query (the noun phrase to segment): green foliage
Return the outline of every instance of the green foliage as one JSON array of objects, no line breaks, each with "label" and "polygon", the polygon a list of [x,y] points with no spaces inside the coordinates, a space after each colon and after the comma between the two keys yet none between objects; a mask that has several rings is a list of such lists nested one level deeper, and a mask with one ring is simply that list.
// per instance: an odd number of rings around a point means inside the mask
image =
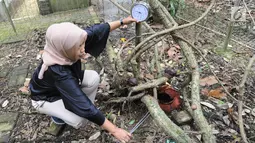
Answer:
[{"label": "green foliage", "polygon": [[179,8],[181,9],[185,8],[185,0],[169,0],[169,4],[168,8],[170,13],[172,16],[176,16],[176,14]]}]

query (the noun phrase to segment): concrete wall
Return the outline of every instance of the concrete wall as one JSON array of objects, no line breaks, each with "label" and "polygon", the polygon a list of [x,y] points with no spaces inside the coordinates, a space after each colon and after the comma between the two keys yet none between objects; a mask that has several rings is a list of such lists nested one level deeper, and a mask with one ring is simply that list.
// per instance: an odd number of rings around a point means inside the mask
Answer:
[{"label": "concrete wall", "polygon": [[88,7],[90,4],[90,0],[50,0],[51,10],[54,12],[60,11],[64,11],[68,10],[81,8]]},{"label": "concrete wall", "polygon": [[0,22],[5,21],[9,20],[8,19],[7,15],[5,11],[5,9],[3,5],[3,3],[4,1],[6,5],[9,12],[11,16],[15,14],[16,13],[16,9],[25,1],[23,0],[0,0]]}]

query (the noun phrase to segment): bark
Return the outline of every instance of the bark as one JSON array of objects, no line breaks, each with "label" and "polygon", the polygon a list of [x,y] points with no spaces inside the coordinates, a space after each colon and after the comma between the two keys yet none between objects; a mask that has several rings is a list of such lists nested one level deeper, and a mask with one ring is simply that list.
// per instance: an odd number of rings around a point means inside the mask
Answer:
[{"label": "bark", "polygon": [[117,56],[114,51],[112,47],[112,46],[109,41],[107,43],[106,50],[108,57],[109,60],[111,65],[111,69],[115,69],[114,59],[118,58],[117,57]]},{"label": "bark", "polygon": [[173,138],[176,142],[181,143],[190,143],[192,142],[190,137],[178,126],[172,122],[169,118],[163,111],[158,104],[156,100],[152,96],[148,95],[146,95],[141,99],[143,103],[145,103],[148,109],[149,110],[152,117],[161,128]]},{"label": "bark", "polygon": [[172,27],[172,23],[167,19],[166,18],[164,12],[161,8],[159,3],[161,3],[157,0],[148,0],[149,3],[152,9],[155,13],[161,22],[165,25],[170,26],[166,28],[168,28]]},{"label": "bark", "polygon": [[192,70],[191,92],[192,105],[196,105],[197,109],[193,111],[193,117],[196,124],[203,133],[202,136],[204,142],[209,143],[214,143],[216,142],[215,137],[212,133],[212,131],[211,127],[208,123],[206,119],[203,114],[200,103],[200,98],[199,79],[199,70],[197,62],[194,54],[191,48],[185,42],[181,41],[179,43],[183,51],[183,52],[187,59],[187,61],[189,65]]},{"label": "bark", "polygon": [[137,100],[141,98],[145,95],[145,93],[142,93],[135,95],[129,98],[125,97],[115,98],[117,99],[112,99],[108,101],[104,102],[107,104],[112,103],[119,103],[127,101],[132,101]]}]

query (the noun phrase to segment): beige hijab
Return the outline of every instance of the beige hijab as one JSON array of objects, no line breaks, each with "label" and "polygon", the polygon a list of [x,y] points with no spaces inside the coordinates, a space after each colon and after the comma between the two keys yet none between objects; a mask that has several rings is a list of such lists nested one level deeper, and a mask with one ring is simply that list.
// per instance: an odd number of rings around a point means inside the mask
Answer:
[{"label": "beige hijab", "polygon": [[75,53],[78,48],[82,42],[83,41],[87,39],[87,33],[86,31],[71,23],[65,22],[66,23],[54,24],[52,25],[47,29],[46,34],[46,44],[44,48],[44,52],[42,56],[43,62],[43,64],[39,73],[38,78],[42,80],[44,72],[48,69],[48,66],[55,65],[55,64],[62,65],[72,65],[75,61],[72,60],[75,59]]}]

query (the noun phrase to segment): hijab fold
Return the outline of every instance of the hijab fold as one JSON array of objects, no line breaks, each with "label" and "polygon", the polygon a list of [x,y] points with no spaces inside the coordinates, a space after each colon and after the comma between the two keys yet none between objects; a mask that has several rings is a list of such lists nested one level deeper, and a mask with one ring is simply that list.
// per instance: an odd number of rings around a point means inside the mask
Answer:
[{"label": "hijab fold", "polygon": [[[87,32],[83,30],[74,24],[67,22],[63,22],[65,23],[54,24],[49,27],[46,32],[46,43],[42,57],[43,63],[38,76],[39,79],[42,79],[43,77],[44,72],[48,69],[49,66],[57,64],[60,65],[72,65],[72,64],[77,61],[73,61],[72,59],[75,59],[75,52],[77,48],[77,51],[79,47],[85,39],[86,42],[87,36]],[[76,49],[71,49],[74,48]]]}]

